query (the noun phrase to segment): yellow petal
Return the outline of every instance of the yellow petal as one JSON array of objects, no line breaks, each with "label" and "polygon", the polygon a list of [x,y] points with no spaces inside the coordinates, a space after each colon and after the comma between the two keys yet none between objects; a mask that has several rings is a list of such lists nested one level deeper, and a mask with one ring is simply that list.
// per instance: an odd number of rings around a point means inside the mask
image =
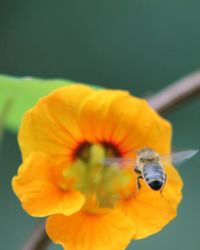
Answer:
[{"label": "yellow petal", "polygon": [[75,190],[71,189],[66,190],[62,189],[61,185],[63,181],[61,177],[61,169],[52,163],[48,157],[41,153],[32,153],[24,162],[20,167],[17,176],[12,179],[12,184],[14,191],[21,202],[23,207],[26,212],[33,216],[46,216],[59,213],[63,214],[68,215],[72,214],[80,210],[85,200],[84,196]]},{"label": "yellow petal", "polygon": [[137,232],[133,239],[139,239],[144,238],[155,233],[159,231],[167,224],[176,217],[177,209],[179,203],[182,197],[181,191],[182,187],[182,182],[180,177],[176,170],[172,166],[168,166],[166,169],[167,177],[167,181],[165,185],[163,190],[162,195],[158,192],[151,190],[144,182],[140,190],[136,195],[123,200],[117,207],[131,220],[137,225]]},{"label": "yellow petal", "polygon": [[181,189],[182,191],[183,184],[182,180],[177,170],[171,165],[167,165],[166,167],[165,165],[166,176],[167,174],[167,180],[165,186],[163,190],[163,196],[170,201],[171,205],[177,208],[177,206],[181,200],[182,196]]},{"label": "yellow petal", "polygon": [[23,158],[27,157],[30,152],[44,152],[51,155],[55,157],[61,161],[65,161],[67,157],[69,157],[73,148],[80,142],[83,140],[83,136],[80,131],[79,126],[78,128],[77,118],[79,111],[80,106],[85,97],[92,93],[92,89],[84,85],[72,85],[65,87],[61,88],[55,91],[50,95],[40,100],[37,105],[26,113],[23,119],[19,134],[19,142],[22,152]]},{"label": "yellow petal", "polygon": [[67,250],[124,250],[131,240],[134,233],[134,229],[132,224],[120,213],[110,209],[105,209],[103,213],[93,214],[81,211],[73,215],[68,217],[61,215],[53,215],[48,218],[46,227],[48,236],[56,243],[60,244]]},{"label": "yellow petal", "polygon": [[154,112],[145,100],[131,96],[128,92],[116,90],[101,90],[95,92],[87,97],[83,103],[80,112],[79,121],[80,127],[87,140],[94,142],[103,141],[110,142],[117,146],[120,151],[123,155],[128,156],[127,153],[133,153],[133,150],[140,149],[144,147],[149,147],[163,154],[169,153],[171,140],[171,127],[169,123]]}]

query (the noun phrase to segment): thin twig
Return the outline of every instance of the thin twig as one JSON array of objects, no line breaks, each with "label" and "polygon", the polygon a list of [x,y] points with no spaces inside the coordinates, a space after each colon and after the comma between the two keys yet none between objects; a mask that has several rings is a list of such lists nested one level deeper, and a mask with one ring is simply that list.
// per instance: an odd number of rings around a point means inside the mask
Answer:
[{"label": "thin twig", "polygon": [[180,103],[182,103],[195,95],[199,95],[200,93],[200,71],[197,71],[192,73],[185,77],[184,77],[165,88],[159,92],[148,99],[149,104],[158,112],[162,112],[170,110],[173,107]]},{"label": "thin twig", "polygon": [[43,222],[37,225],[34,231],[23,247],[22,250],[40,250],[47,249],[45,248],[49,245],[50,241],[46,233],[45,228],[45,221],[43,221]]},{"label": "thin twig", "polygon": [[[148,101],[150,104],[156,111],[161,112],[168,110],[173,107],[177,104],[181,102],[185,101],[192,96],[193,96],[200,93],[200,71],[197,71],[175,82],[150,98],[149,97]],[[37,227],[28,240],[24,246],[22,250],[40,250],[45,249],[49,242],[49,240],[46,234],[44,222]]]}]

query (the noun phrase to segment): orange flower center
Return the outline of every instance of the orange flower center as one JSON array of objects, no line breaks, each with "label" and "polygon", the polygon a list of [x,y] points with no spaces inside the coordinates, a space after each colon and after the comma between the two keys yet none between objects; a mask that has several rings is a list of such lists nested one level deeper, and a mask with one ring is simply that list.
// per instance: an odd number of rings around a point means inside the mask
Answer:
[{"label": "orange flower center", "polygon": [[[72,152],[72,159],[75,160],[78,158],[80,158],[84,160],[88,160],[90,147],[92,146],[92,143],[91,143],[84,141],[80,143],[79,143]],[[119,149],[114,143],[105,141],[101,141],[103,142],[98,143],[104,147],[105,151],[107,157],[122,157],[122,154]]]},{"label": "orange flower center", "polygon": [[120,199],[126,192],[125,192],[133,179],[133,171],[127,171],[116,164],[109,165],[104,163],[104,159],[107,157],[120,157],[121,155],[118,149],[113,145],[109,143],[103,142],[101,144],[97,144],[85,143],[80,144],[73,153],[73,157],[74,163],[62,173],[68,182],[71,179],[75,180],[74,185],[79,191],[85,195],[86,199],[85,209],[93,212],[97,210],[98,208],[113,207]]}]

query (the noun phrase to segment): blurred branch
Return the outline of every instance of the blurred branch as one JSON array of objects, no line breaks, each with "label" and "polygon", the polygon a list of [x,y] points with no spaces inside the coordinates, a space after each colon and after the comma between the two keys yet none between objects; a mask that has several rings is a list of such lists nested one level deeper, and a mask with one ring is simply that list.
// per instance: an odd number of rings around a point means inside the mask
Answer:
[{"label": "blurred branch", "polygon": [[49,245],[50,241],[46,233],[45,226],[45,221],[44,221],[39,224],[38,224],[33,232],[30,237],[24,245],[22,249],[23,250],[38,250],[47,249],[45,248]]},{"label": "blurred branch", "polygon": [[184,102],[189,99],[195,95],[200,95],[200,71],[196,71],[188,75],[173,83],[159,92],[148,99],[149,104],[153,107],[156,111],[161,112],[167,111],[178,104]]},{"label": "blurred branch", "polygon": [[[153,95],[152,97],[147,100],[150,104],[156,111],[161,112],[168,110],[175,106],[175,105],[184,101],[197,94],[200,94],[200,71],[197,71],[175,82],[169,86],[162,90],[157,94]],[[45,226],[44,222],[37,227],[22,249],[23,250],[41,250],[46,248],[49,243],[49,240],[46,234],[45,230]]]}]

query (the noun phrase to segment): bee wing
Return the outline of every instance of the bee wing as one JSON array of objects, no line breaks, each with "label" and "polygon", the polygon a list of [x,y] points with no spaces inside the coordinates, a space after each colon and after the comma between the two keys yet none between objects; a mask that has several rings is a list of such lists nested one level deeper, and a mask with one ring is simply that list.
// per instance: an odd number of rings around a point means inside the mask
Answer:
[{"label": "bee wing", "polygon": [[133,169],[133,168],[135,165],[135,159],[133,158],[118,158],[112,157],[110,158],[105,158],[100,162],[104,165],[107,166],[113,166],[126,169]]},{"label": "bee wing", "polygon": [[163,156],[160,157],[161,161],[168,163],[180,164],[196,155],[199,151],[200,150],[194,149],[190,149],[192,150],[187,150],[183,151],[175,152],[169,155]]}]

